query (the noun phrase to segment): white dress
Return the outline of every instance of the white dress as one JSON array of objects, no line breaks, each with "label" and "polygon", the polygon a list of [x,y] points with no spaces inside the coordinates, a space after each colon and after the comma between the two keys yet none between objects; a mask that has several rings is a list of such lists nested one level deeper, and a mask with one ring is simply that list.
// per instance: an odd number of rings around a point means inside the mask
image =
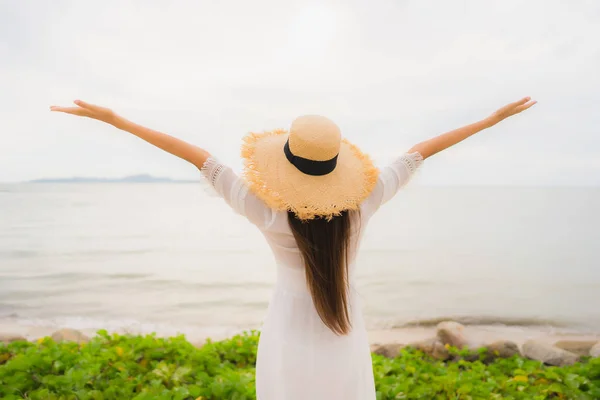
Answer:
[{"label": "white dress", "polygon": [[376,396],[369,343],[362,313],[362,304],[355,287],[355,257],[365,225],[379,206],[391,199],[407,181],[424,160],[418,152],[403,155],[381,170],[375,189],[361,205],[360,213],[350,214],[359,221],[352,222],[353,232],[349,251],[350,313],[352,331],[346,336],[337,336],[324,325],[317,313],[306,285],[303,263],[293,235],[288,225],[287,213],[273,211],[249,191],[244,181],[230,168],[222,164],[216,158],[208,158],[202,169],[202,173],[220,196],[238,213],[244,216],[261,230],[274,254],[277,271],[277,279],[262,328],[258,348],[256,368],[256,391],[258,400],[374,400]]}]

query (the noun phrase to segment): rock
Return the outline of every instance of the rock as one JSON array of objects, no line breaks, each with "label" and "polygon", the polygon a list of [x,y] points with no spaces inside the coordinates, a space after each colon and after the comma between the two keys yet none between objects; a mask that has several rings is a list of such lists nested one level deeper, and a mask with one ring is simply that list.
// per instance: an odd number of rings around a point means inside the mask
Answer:
[{"label": "rock", "polygon": [[439,360],[446,360],[450,358],[449,350],[446,348],[444,344],[438,341],[434,344],[433,351],[431,355],[435,358]]},{"label": "rock", "polygon": [[586,341],[566,340],[562,340],[555,343],[554,346],[559,348],[570,352],[580,356],[586,356],[590,354],[590,350],[599,342],[597,341]]},{"label": "rock", "polygon": [[560,366],[571,365],[577,362],[579,358],[576,354],[545,343],[537,342],[534,340],[527,340],[522,347],[523,355],[531,359],[543,362],[544,364],[556,366]]},{"label": "rock", "polygon": [[371,351],[376,354],[382,355],[389,358],[393,358],[397,356],[402,348],[405,347],[403,344],[395,343],[389,343],[391,344],[378,345],[371,346]]},{"label": "rock", "polygon": [[519,355],[520,354],[518,346],[516,343],[509,341],[497,341],[490,344],[485,347],[488,349],[488,353],[493,355],[498,358],[509,358],[515,355]]},{"label": "rock", "polygon": [[449,351],[440,340],[436,337],[432,338],[410,344],[409,346],[417,349],[437,359],[442,360],[446,360],[450,358]]},{"label": "rock", "polygon": [[452,321],[445,321],[437,324],[437,338],[445,345],[449,345],[461,349],[466,348],[474,350],[481,348],[490,340],[489,333],[483,330],[472,327],[466,327],[459,323]]},{"label": "rock", "polygon": [[456,322],[450,321],[446,321],[438,324],[437,327],[437,336],[440,341],[445,345],[446,344],[456,347],[460,349],[468,345],[467,339],[465,333],[465,327],[461,324]]},{"label": "rock", "polygon": [[432,354],[434,348],[436,343],[439,343],[439,340],[435,337],[431,338],[409,344],[410,347],[413,347],[427,354]]},{"label": "rock", "polygon": [[[483,346],[487,348],[487,352],[484,357],[482,361],[488,363],[493,361],[498,358],[509,358],[515,355],[519,355],[520,354],[518,346],[515,342],[500,340],[485,346]],[[472,361],[480,359],[479,354],[480,353],[476,353],[476,357],[466,357]]]},{"label": "rock", "polygon": [[600,342],[599,342],[591,348],[589,352],[589,355],[592,357],[600,357]]},{"label": "rock", "polygon": [[28,340],[24,337],[20,335],[8,334],[0,334],[0,343],[4,343],[6,344],[18,341],[26,341]]},{"label": "rock", "polygon": [[55,342],[59,342],[68,341],[80,343],[85,343],[89,342],[89,338],[81,332],[73,329],[65,328],[54,332],[51,337]]}]

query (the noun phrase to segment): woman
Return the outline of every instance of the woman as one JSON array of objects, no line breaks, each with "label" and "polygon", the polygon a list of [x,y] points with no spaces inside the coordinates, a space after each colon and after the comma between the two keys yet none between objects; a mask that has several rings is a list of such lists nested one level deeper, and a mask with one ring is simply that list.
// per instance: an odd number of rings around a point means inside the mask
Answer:
[{"label": "woman", "polygon": [[369,345],[359,297],[356,291],[354,277],[356,255],[366,224],[378,208],[393,197],[425,159],[511,116],[530,108],[536,102],[527,97],[503,107],[483,120],[446,133],[418,144],[380,171],[376,169],[367,155],[341,137],[340,129],[331,121],[321,116],[301,116],[293,122],[289,131],[279,130],[245,136],[242,153],[245,165],[243,179],[205,150],[170,136],[130,122],[106,108],[75,100],[76,107],[51,107],[51,110],[96,119],[131,133],[152,144],[195,165],[218,193],[233,209],[259,228],[272,248],[277,264],[277,280],[261,332],[256,369],[256,390],[258,400],[361,400],[376,399]]}]

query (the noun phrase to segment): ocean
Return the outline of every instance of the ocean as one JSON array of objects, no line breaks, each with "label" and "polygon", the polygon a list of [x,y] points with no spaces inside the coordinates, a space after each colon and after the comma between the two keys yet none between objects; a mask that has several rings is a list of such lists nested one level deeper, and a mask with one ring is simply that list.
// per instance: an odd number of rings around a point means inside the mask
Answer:
[{"label": "ocean", "polygon": [[[0,327],[102,329],[168,335],[180,333],[200,337],[223,337],[243,330],[260,328],[275,279],[275,265],[269,249],[258,229],[231,211],[221,199],[209,196],[200,184],[188,183],[27,183],[0,185]],[[358,260],[357,280],[369,329],[375,330],[409,326],[429,326],[446,318],[473,324],[495,324],[600,333],[600,256],[598,250],[600,219],[600,187],[424,187],[411,184],[380,210],[369,223]]]}]

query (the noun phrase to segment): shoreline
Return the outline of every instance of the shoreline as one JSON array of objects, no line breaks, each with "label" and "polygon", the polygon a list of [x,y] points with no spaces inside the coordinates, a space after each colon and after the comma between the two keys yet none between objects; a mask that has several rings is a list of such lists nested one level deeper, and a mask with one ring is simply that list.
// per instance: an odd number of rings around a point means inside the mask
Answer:
[{"label": "shoreline", "polygon": [[[504,326],[498,325],[470,325],[465,327],[466,333],[473,342],[482,344],[491,343],[498,341],[512,341],[520,347],[528,340],[533,340],[544,343],[551,344],[561,340],[578,341],[600,341],[600,332],[580,332],[548,327],[546,330],[540,327]],[[410,327],[394,329],[368,331],[370,345],[379,344],[398,344],[405,345],[429,339],[429,338],[436,337],[437,329],[436,325],[429,327]]]},{"label": "shoreline", "polygon": [[[490,343],[501,340],[515,342],[519,347],[528,340],[533,340],[550,344],[560,340],[591,341],[600,341],[600,332],[579,331],[562,327],[542,326],[514,326],[491,324],[489,325],[466,325],[465,328],[468,332],[468,336],[476,343]],[[370,345],[396,344],[405,345],[426,340],[436,336],[437,326],[408,326],[404,327],[383,329],[371,329],[367,330]],[[99,329],[93,328],[82,328],[56,325],[52,326],[27,325],[12,322],[0,321],[0,336],[18,336],[23,337],[30,341],[34,341],[42,337],[51,336],[54,332],[66,328],[74,329],[89,337],[93,337]],[[223,340],[252,328],[242,329],[231,328],[219,334],[203,334],[199,331],[193,332],[156,332],[157,337],[168,337],[183,334],[189,342],[199,344],[204,342],[209,338],[214,341]],[[152,332],[144,329],[105,329],[111,333],[145,335]]]}]

